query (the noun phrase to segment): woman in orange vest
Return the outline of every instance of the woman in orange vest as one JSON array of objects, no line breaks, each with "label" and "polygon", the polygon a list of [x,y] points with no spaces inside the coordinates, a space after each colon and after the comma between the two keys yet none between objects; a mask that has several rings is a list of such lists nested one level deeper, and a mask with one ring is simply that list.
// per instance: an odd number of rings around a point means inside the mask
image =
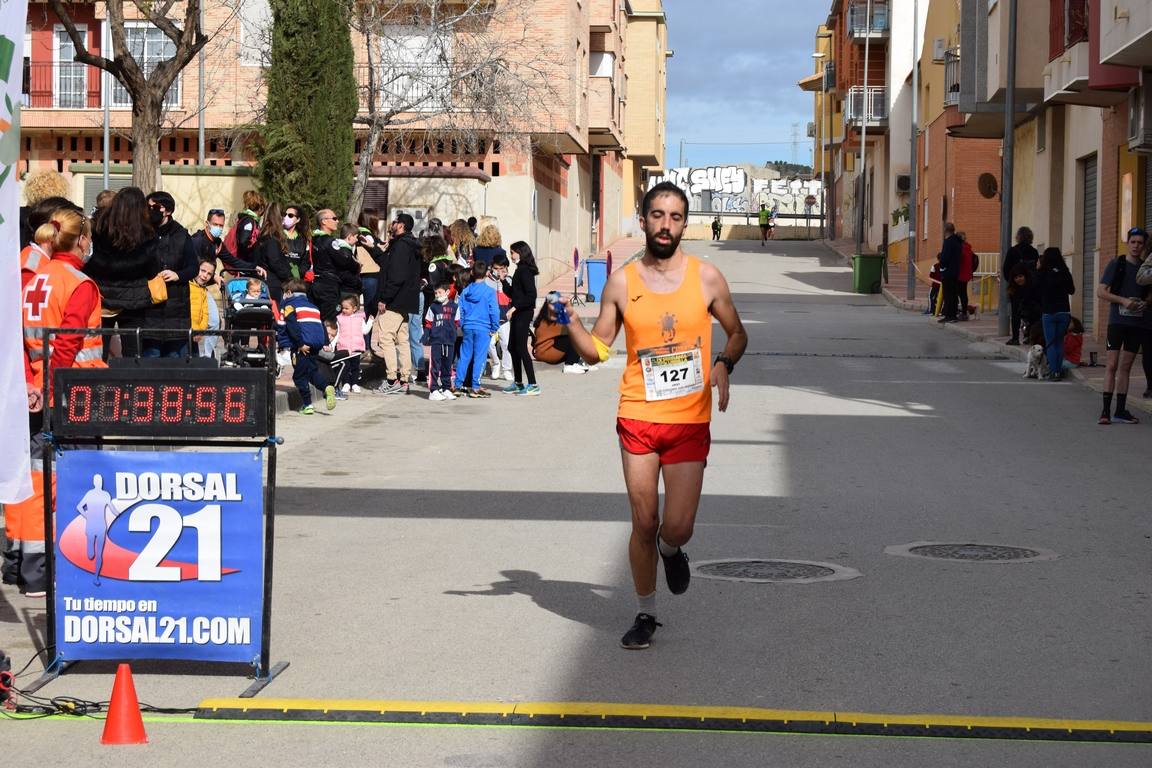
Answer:
[{"label": "woman in orange vest", "polygon": [[[101,328],[101,300],[98,288],[81,270],[91,251],[92,237],[90,223],[83,214],[71,209],[59,209],[37,230],[35,241],[44,243],[52,258],[42,262],[24,287],[22,303],[25,351],[31,371],[33,386],[42,388],[47,370],[62,367],[103,367],[101,336],[76,334],[54,336],[45,350],[42,328]],[[6,534],[10,542],[19,542],[19,546],[5,553],[5,581],[15,581],[27,597],[44,597],[47,586],[45,570],[45,528],[42,465],[43,453],[49,449],[39,431],[40,417],[32,409],[39,410],[30,402],[30,446],[32,465],[32,497],[5,507]]]}]

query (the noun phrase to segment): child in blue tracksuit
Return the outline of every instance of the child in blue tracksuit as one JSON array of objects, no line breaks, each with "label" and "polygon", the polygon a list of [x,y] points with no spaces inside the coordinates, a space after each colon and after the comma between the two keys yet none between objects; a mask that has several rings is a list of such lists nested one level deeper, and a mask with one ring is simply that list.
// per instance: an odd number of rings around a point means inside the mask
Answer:
[{"label": "child in blue tracksuit", "polygon": [[452,379],[452,363],[457,335],[457,303],[449,299],[450,287],[446,282],[434,287],[434,300],[429,306],[424,318],[425,342],[430,348],[429,399],[437,401],[456,399],[456,395],[451,391]]},{"label": "child in blue tracksuit", "polygon": [[283,305],[282,314],[285,333],[289,341],[293,359],[293,380],[302,398],[301,414],[312,415],[314,411],[311,401],[311,385],[324,392],[328,409],[332,410],[336,405],[335,389],[319,369],[316,359],[321,350],[328,342],[327,334],[322,322],[319,309],[308,300],[305,284],[297,279],[291,279],[283,284]]},{"label": "child in blue tracksuit", "polygon": [[477,260],[471,271],[472,280],[460,296],[458,315],[463,337],[455,379],[455,388],[460,389],[464,382],[465,375],[470,371],[471,388],[467,392],[468,397],[477,398],[490,397],[490,393],[480,387],[480,380],[483,373],[492,334],[499,330],[499,308],[495,290],[486,284],[487,264]]}]

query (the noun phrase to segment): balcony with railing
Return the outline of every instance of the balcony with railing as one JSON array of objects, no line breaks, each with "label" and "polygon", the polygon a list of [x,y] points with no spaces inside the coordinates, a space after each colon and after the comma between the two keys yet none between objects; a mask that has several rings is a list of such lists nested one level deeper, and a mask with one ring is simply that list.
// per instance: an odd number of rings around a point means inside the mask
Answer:
[{"label": "balcony with railing", "polygon": [[1089,12],[1087,0],[1049,0],[1049,61],[1059,58],[1065,51],[1081,42],[1089,42]]},{"label": "balcony with railing", "polygon": [[855,86],[850,88],[844,103],[844,117],[846,125],[859,127],[863,125],[869,128],[887,128],[888,120],[887,88],[883,86]]},{"label": "balcony with railing", "polygon": [[960,89],[960,60],[959,49],[955,48],[945,52],[944,57],[944,103],[945,107],[959,105]]},{"label": "balcony with railing", "polygon": [[[373,84],[377,109],[402,113],[425,113],[476,109],[485,91],[487,81],[479,72],[462,77],[452,65],[442,64],[377,66]],[[361,111],[367,111],[369,96],[369,66],[360,65],[355,68]]]},{"label": "balcony with railing", "polygon": [[[26,110],[84,110],[99,109],[104,106],[103,91],[101,84],[102,70],[82,63],[69,61],[51,62],[31,62],[25,59],[23,65],[22,92],[22,108]],[[128,92],[118,81],[112,80],[108,106],[113,109],[130,109],[133,103]],[[180,80],[178,78],[167,94],[165,105],[168,109],[179,109],[181,102]]]},{"label": "balcony with railing", "polygon": [[868,38],[875,39],[888,38],[890,31],[890,16],[888,3],[884,1],[872,1],[872,12],[869,18],[867,3],[863,0],[858,0],[848,5],[847,25],[848,34],[853,40],[862,41]]}]

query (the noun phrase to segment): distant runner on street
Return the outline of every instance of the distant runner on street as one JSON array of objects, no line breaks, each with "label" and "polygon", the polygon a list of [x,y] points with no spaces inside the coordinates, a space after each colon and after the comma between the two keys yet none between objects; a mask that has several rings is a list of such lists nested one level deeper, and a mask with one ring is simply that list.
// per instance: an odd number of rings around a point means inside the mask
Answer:
[{"label": "distant runner on street", "polygon": [[[600,313],[590,334],[571,309],[570,338],[575,348],[588,363],[608,361],[612,344],[623,324],[627,347],[626,367],[621,382],[617,425],[624,473],[632,514],[629,559],[640,612],[620,643],[626,649],[647,649],[657,626],[655,602],[658,553],[663,561],[669,590],[675,595],[685,592],[691,576],[687,556],[681,548],[692,536],[710,444],[711,387],[717,387],[719,411],[728,409],[729,377],[746,348],[747,338],[725,278],[714,266],[681,252],[680,243],[686,224],[688,202],[683,190],[671,183],[658,183],[643,197],[642,224],[647,240],[643,257],[611,275],[604,288]],[[711,358],[712,316],[717,319],[728,337],[722,354]],[[666,487],[662,524],[658,490],[661,474]]]},{"label": "distant runner on street", "polygon": [[766,204],[761,203],[758,215],[758,219],[761,232],[762,242],[763,247],[769,237],[769,230],[772,225],[772,212],[767,208]]}]

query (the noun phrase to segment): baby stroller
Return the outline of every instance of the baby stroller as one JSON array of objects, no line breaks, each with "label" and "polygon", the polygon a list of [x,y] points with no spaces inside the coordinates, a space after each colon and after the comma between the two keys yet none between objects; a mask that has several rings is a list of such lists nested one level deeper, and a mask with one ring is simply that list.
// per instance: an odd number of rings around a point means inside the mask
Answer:
[{"label": "baby stroller", "polygon": [[[243,331],[248,330],[276,332],[278,310],[269,295],[267,284],[253,273],[233,273],[233,277],[226,282],[224,293],[224,328],[230,331]],[[239,367],[264,367],[274,358],[273,341],[268,337],[234,335],[228,337],[223,360],[224,365]],[[250,281],[260,282],[259,297],[250,295],[249,286]]]}]

